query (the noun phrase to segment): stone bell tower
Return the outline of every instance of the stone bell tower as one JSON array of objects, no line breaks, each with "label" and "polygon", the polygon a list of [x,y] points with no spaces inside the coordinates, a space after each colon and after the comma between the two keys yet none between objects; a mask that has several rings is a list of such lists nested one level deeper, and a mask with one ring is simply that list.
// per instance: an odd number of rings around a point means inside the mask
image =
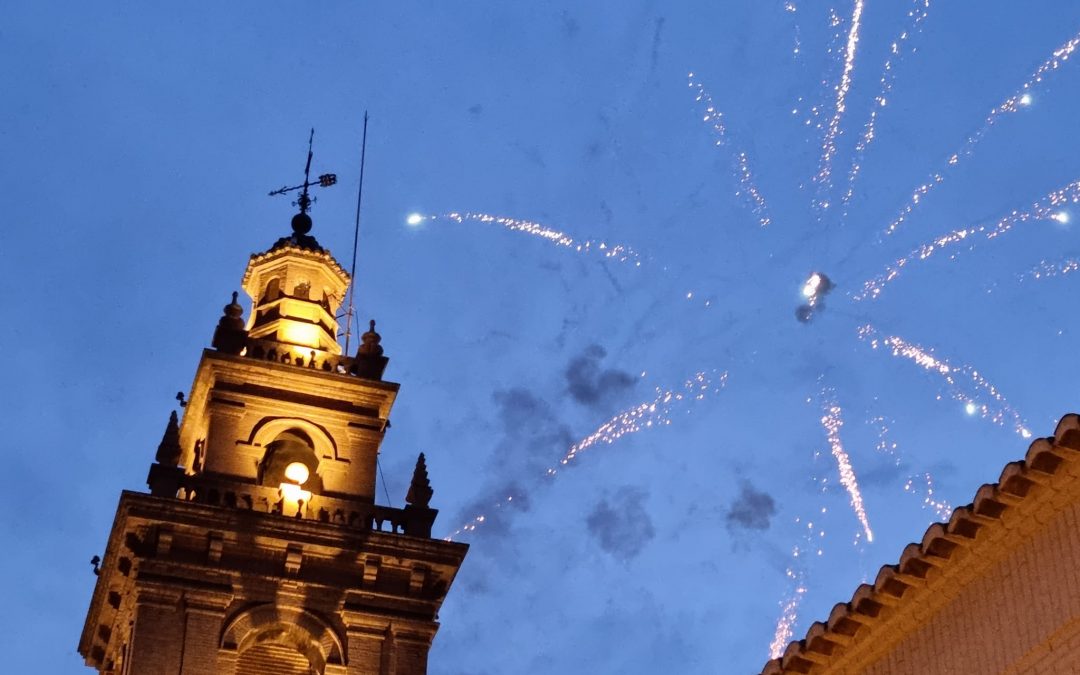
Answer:
[{"label": "stone bell tower", "polygon": [[306,176],[292,233],[251,258],[241,282],[254,307],[246,323],[234,293],[199,364],[181,422],[173,412],[148,475],[149,493],[123,491],[78,648],[90,668],[113,675],[309,675],[421,675],[426,672],[428,651],[438,627],[437,614],[467,550],[467,545],[430,538],[437,511],[428,506],[432,495],[423,455],[419,456],[404,508],[375,505],[377,458],[399,385],[381,379],[387,362],[373,321],[355,356],[341,353],[336,316],[351,278],[311,234]]}]

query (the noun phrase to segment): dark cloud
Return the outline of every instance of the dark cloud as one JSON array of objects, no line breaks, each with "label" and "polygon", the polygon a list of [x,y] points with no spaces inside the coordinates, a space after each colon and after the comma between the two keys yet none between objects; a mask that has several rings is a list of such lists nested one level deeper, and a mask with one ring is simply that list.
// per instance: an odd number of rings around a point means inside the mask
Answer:
[{"label": "dark cloud", "polygon": [[768,494],[753,487],[747,480],[742,484],[740,493],[732,503],[726,515],[727,525],[729,530],[737,528],[763,531],[768,530],[771,524],[770,519],[776,512],[775,500]]},{"label": "dark cloud", "polygon": [[861,467],[858,478],[859,484],[865,488],[874,487],[887,487],[902,482],[904,476],[911,472],[908,464],[898,462],[888,457],[883,458],[876,458],[871,462],[862,462],[869,465]]},{"label": "dark cloud", "polygon": [[457,519],[461,523],[469,523],[478,515],[485,516],[481,532],[486,536],[502,536],[509,535],[511,515],[529,510],[531,492],[546,467],[572,445],[573,438],[568,427],[559,420],[550,405],[530,390],[520,387],[494,392],[493,397],[501,432],[486,472],[489,479],[488,486],[479,496],[464,507]]},{"label": "dark cloud", "polygon": [[586,348],[582,354],[571,359],[565,371],[567,390],[574,400],[585,405],[600,407],[608,403],[611,398],[633,387],[638,380],[626,371],[601,368],[601,363],[607,352],[599,345],[593,344]]},{"label": "dark cloud", "polygon": [[567,39],[574,39],[580,31],[580,26],[578,20],[567,11],[564,10],[561,15],[562,27],[563,33]]},{"label": "dark cloud", "polygon": [[651,62],[650,69],[655,72],[659,58],[659,54],[662,36],[662,32],[665,21],[665,17],[658,17],[655,22],[652,43],[650,62]]},{"label": "dark cloud", "polygon": [[619,489],[614,494],[599,500],[585,521],[589,532],[603,550],[620,559],[629,560],[638,555],[648,542],[655,537],[655,529],[644,504],[648,495],[643,489],[628,486]]}]

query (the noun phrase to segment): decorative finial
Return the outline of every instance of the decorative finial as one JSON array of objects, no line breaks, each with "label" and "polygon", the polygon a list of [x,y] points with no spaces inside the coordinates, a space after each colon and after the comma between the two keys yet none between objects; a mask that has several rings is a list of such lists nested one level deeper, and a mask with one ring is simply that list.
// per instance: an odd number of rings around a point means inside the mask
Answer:
[{"label": "decorative finial", "polygon": [[362,343],[358,350],[358,355],[375,356],[382,356],[384,352],[381,342],[381,336],[375,330],[376,321],[372,319],[369,325],[369,331],[365,332],[361,337]]},{"label": "decorative finial", "polygon": [[294,216],[291,223],[295,235],[305,235],[311,230],[312,222],[307,213],[312,205],[317,200],[309,195],[309,187],[317,185],[321,187],[328,187],[336,184],[337,180],[336,174],[331,173],[320,175],[315,182],[310,181],[310,171],[313,154],[312,146],[313,142],[314,129],[312,127],[309,138],[309,146],[304,176],[304,180],[302,184],[290,187],[283,187],[268,194],[272,196],[282,194],[297,190],[303,190],[293,205],[299,207],[300,212]]},{"label": "decorative finial", "polygon": [[94,555],[91,559],[90,563],[92,566],[94,575],[100,575],[100,567],[101,559],[98,555]]},{"label": "decorative finial", "polygon": [[433,489],[431,488],[426,466],[425,455],[421,452],[416,463],[410,486],[407,493],[406,500],[407,503],[419,508],[428,508],[430,500],[433,495]]},{"label": "decorative finial", "polygon": [[370,329],[361,336],[361,344],[358,349],[349,373],[366,379],[377,380],[381,379],[389,360],[384,354],[384,350],[380,343],[382,338],[375,330],[375,320],[370,320]]},{"label": "decorative finial", "polygon": [[176,466],[180,461],[181,451],[179,432],[178,417],[176,411],[171,411],[169,420],[161,442],[158,447],[155,457],[155,460],[160,464],[172,466]]},{"label": "decorative finial", "polygon": [[238,293],[233,291],[231,302],[223,308],[223,314],[215,330],[212,341],[212,346],[219,351],[231,354],[240,354],[246,346],[247,333],[243,317],[243,308],[237,301]]}]

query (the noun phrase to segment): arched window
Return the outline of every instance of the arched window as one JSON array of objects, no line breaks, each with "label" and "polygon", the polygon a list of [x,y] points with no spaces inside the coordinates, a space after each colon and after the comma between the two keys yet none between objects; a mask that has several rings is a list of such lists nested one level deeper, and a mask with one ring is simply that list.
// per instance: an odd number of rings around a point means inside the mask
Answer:
[{"label": "arched window", "polygon": [[323,486],[321,477],[318,473],[319,461],[311,439],[302,430],[293,428],[280,433],[266,446],[266,450],[259,466],[258,480],[261,485],[277,487],[284,483],[293,483],[314,494],[321,494]]},{"label": "arched window", "polygon": [[280,280],[277,278],[272,278],[267,284],[262,297],[262,302],[267,302],[275,300],[281,295],[280,288]]},{"label": "arched window", "polygon": [[277,631],[268,631],[265,635],[260,637],[265,640],[249,646],[240,653],[235,671],[236,675],[321,675],[321,670],[317,670],[305,655],[291,644],[278,642],[283,636]]},{"label": "arched window", "polygon": [[309,611],[292,607],[264,604],[243,611],[228,622],[222,634],[221,647],[225,653],[233,653],[236,665],[232,672],[236,675],[324,675],[328,663],[341,667],[345,662],[344,643],[326,621]]}]

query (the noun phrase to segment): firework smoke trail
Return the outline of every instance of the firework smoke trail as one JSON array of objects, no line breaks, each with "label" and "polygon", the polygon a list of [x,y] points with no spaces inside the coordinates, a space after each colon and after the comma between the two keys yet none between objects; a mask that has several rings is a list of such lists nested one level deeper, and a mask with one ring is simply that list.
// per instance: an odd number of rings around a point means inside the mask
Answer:
[{"label": "firework smoke trail", "polygon": [[[751,211],[757,218],[761,227],[767,227],[771,222],[766,201],[755,183],[750,167],[747,154],[740,150],[734,150],[733,161],[740,187],[736,192],[736,196],[743,197],[747,202]],[[688,76],[688,86],[697,92],[695,101],[704,105],[703,121],[709,123],[716,139],[715,144],[718,148],[727,146],[726,128],[723,121],[723,113],[716,108],[711,96],[700,82],[695,80],[695,76],[692,71]]]},{"label": "firework smoke trail", "polygon": [[[720,373],[715,384],[706,372],[699,372],[684,382],[680,388],[663,390],[657,386],[655,398],[631,407],[615,415],[591,433],[572,445],[558,462],[544,471],[543,477],[552,478],[559,472],[557,467],[569,465],[580,453],[599,444],[614,444],[622,437],[655,427],[668,426],[672,423],[671,416],[676,406],[684,402],[702,401],[710,390],[717,394],[726,384],[728,375],[726,371]],[[487,514],[478,514],[445,538],[448,542],[462,533],[474,531],[487,520]],[[516,496],[511,494],[492,505],[491,509],[500,509],[511,504]]]},{"label": "firework smoke trail", "polygon": [[569,248],[581,253],[589,253],[594,251],[606,258],[641,266],[641,256],[630,247],[619,244],[611,244],[594,240],[576,240],[568,234],[545,226],[539,223],[482,213],[466,212],[452,212],[441,215],[425,215],[413,214],[408,217],[407,223],[414,226],[426,221],[435,221],[441,219],[449,220],[460,224],[466,221],[499,225],[510,231],[521,232],[548,240],[557,246]]},{"label": "firework smoke trail", "polygon": [[1080,270],[1080,259],[1073,258],[1054,263],[1047,261],[1042,261],[1034,268],[1021,276],[1021,281],[1028,279],[1040,279],[1067,275]]},{"label": "firework smoke trail", "polygon": [[855,182],[861,170],[861,162],[867,149],[875,140],[877,117],[887,104],[895,79],[895,66],[905,54],[905,46],[908,40],[921,31],[923,23],[929,14],[930,0],[914,0],[914,7],[908,12],[909,24],[891,44],[890,55],[885,62],[879,84],[879,92],[874,101],[874,106],[864,127],[863,133],[855,146],[854,156],[848,175],[848,187],[842,201],[846,205],[853,196]]},{"label": "firework smoke trail", "polygon": [[945,173],[958,165],[962,159],[970,157],[979,143],[1002,116],[1020,111],[1032,103],[1032,93],[1038,84],[1042,83],[1049,73],[1060,68],[1080,45],[1080,33],[1077,34],[1054,51],[1033,73],[1014,94],[990,111],[979,130],[965,140],[960,149],[949,157],[945,167],[931,175],[929,179],[914,190],[900,213],[887,227],[885,231],[886,235],[894,234],[918,206],[928,193],[945,180]]},{"label": "firework smoke trail", "polygon": [[981,235],[989,241],[1008,232],[1017,224],[1035,221],[1053,221],[1066,224],[1070,216],[1062,207],[1080,202],[1080,179],[1048,194],[1026,211],[1015,210],[992,225],[979,225],[954,230],[920,246],[907,255],[893,262],[880,274],[864,283],[860,292],[853,296],[854,300],[877,299],[887,285],[893,282],[900,274],[903,268],[913,262],[926,260],[940,250],[967,241],[969,252],[974,246],[975,235]]},{"label": "firework smoke trail", "polygon": [[[923,507],[931,509],[939,520],[944,521],[948,520],[953,510],[951,504],[945,500],[935,498],[933,480],[929,471],[916,476],[912,476],[908,478],[904,486],[904,491],[918,496],[921,490],[923,493]],[[925,483],[925,489],[918,488],[914,485],[916,478]]]},{"label": "firework smoke trail", "polygon": [[[975,369],[967,365],[954,366],[945,359],[934,356],[933,352],[896,336],[884,336],[872,326],[868,324],[858,328],[858,336],[861,340],[868,341],[873,349],[884,347],[889,349],[894,357],[908,359],[926,371],[940,375],[948,385],[950,396],[955,400],[964,404],[967,414],[979,416],[1001,427],[1011,426],[1012,430],[1026,440],[1031,438],[1031,433],[1020,414],[1013,409],[1001,393]],[[961,385],[961,380],[967,381],[976,392],[981,392],[983,398],[997,405],[993,407],[988,403],[980,403],[976,400],[979,396],[972,394]]]},{"label": "firework smoke trail", "polygon": [[865,509],[860,489],[849,458],[840,439],[840,430],[843,426],[842,409],[835,400],[834,393],[827,388],[822,390],[821,395],[823,414],[820,421],[826,433],[830,450],[837,463],[840,476],[840,481],[848,493],[851,506],[862,527],[868,543],[873,541],[873,533]]},{"label": "firework smoke trail", "polygon": [[[822,154],[819,171],[814,181],[827,190],[831,185],[832,162],[836,152],[836,139],[840,132],[840,123],[846,108],[846,98],[850,89],[861,25],[861,19],[864,7],[864,0],[855,0],[844,55],[843,68],[840,81],[836,88],[835,110],[826,128],[822,146]],[[821,208],[828,208],[828,200],[817,202]]]}]

